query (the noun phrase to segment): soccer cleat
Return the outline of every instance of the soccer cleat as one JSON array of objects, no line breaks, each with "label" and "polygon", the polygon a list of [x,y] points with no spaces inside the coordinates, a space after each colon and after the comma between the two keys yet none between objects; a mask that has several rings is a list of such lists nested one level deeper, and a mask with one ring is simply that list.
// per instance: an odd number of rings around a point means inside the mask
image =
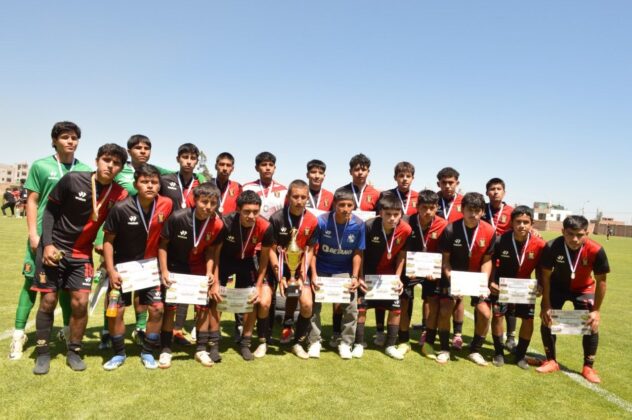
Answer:
[{"label": "soccer cleat", "polygon": [[209,349],[208,353],[214,363],[220,363],[222,359],[222,358],[219,352],[219,345],[216,343],[210,343]]},{"label": "soccer cleat", "polygon": [[300,344],[296,343],[291,348],[292,353],[298,357],[298,358],[306,360],[310,357],[309,355]]},{"label": "soccer cleat", "polygon": [[22,358],[23,352],[23,346],[27,341],[27,337],[23,330],[15,330],[13,334],[12,340],[10,346],[9,360],[18,360]]},{"label": "soccer cleat", "polygon": [[423,347],[426,342],[427,335],[427,331],[422,331],[422,332],[419,339],[419,345]]},{"label": "soccer cleat", "polygon": [[181,331],[179,331],[173,333],[173,342],[178,345],[181,346],[190,346],[192,342],[188,341]]},{"label": "soccer cleat", "polygon": [[499,354],[500,355],[496,355],[493,357],[492,364],[497,367],[502,367],[504,364],[505,363],[504,356]]},{"label": "soccer cleat", "polygon": [[597,384],[601,383],[601,380],[597,373],[592,367],[584,365],[582,371],[582,376],[589,382]]},{"label": "soccer cleat", "polygon": [[547,359],[536,358],[538,357],[525,356],[525,359],[530,366],[541,366],[546,360]]},{"label": "soccer cleat", "polygon": [[267,352],[267,345],[265,342],[261,342],[263,343],[260,343],[253,354],[255,358],[264,358]]},{"label": "soccer cleat", "polygon": [[74,371],[84,371],[86,368],[85,362],[83,361],[81,357],[77,352],[73,351],[68,351],[66,357],[66,364]]},{"label": "soccer cleat", "polygon": [[397,350],[401,353],[405,355],[407,353],[411,350],[411,348],[410,344],[406,343],[401,343],[397,346]]},{"label": "soccer cleat", "polygon": [[149,370],[157,369],[159,366],[154,357],[153,354],[149,353],[141,353],[140,358],[141,356],[141,362],[146,369],[151,369]]},{"label": "soccer cleat", "polygon": [[195,353],[194,359],[199,362],[202,366],[209,367],[213,367],[214,363],[207,351],[199,351]]},{"label": "soccer cleat", "polygon": [[145,335],[145,331],[137,328],[132,333],[132,340],[138,345],[142,347],[144,344]]},{"label": "soccer cleat", "polygon": [[379,346],[377,347],[382,347],[385,345],[386,341],[386,336],[383,331],[377,331],[373,341],[374,345]]},{"label": "soccer cleat", "polygon": [[289,344],[292,340],[292,336],[293,332],[291,327],[284,327],[282,331],[280,342],[282,344]]},{"label": "soccer cleat", "polygon": [[508,335],[506,340],[504,344],[505,349],[509,351],[510,352],[514,352],[517,346],[514,336],[510,335]]},{"label": "soccer cleat", "polygon": [[539,367],[535,370],[539,373],[552,373],[560,370],[560,367],[558,363],[554,360],[547,360]]},{"label": "soccer cleat", "polygon": [[50,354],[40,354],[42,355],[38,355],[35,362],[35,366],[33,370],[33,373],[37,375],[41,375],[46,374],[49,372],[50,366],[50,361],[51,359]]},{"label": "soccer cleat", "polygon": [[122,355],[115,355],[109,360],[105,363],[103,365],[103,369],[107,371],[112,371],[116,369],[122,365],[125,361],[126,360],[126,356]]},{"label": "soccer cleat", "polygon": [[471,361],[480,366],[487,366],[488,364],[480,353],[476,352],[474,353],[470,353],[467,358]]},{"label": "soccer cleat", "polygon": [[460,334],[458,335],[454,335],[452,342],[452,346],[455,350],[460,351],[462,348],[463,344],[463,340]]},{"label": "soccer cleat", "polygon": [[437,355],[435,359],[436,362],[440,364],[447,364],[450,360],[450,353],[447,351],[440,351]]},{"label": "soccer cleat", "polygon": [[315,342],[310,344],[308,350],[308,354],[310,358],[320,358],[321,348],[322,347],[320,342]]},{"label": "soccer cleat", "polygon": [[102,330],[101,332],[100,341],[98,347],[99,350],[105,350],[111,348],[112,344],[111,343],[111,337],[108,331],[106,330]]},{"label": "soccer cleat", "polygon": [[402,360],[404,359],[404,355],[398,350],[396,346],[389,346],[385,349],[385,353],[392,358],[398,360]]},{"label": "soccer cleat", "polygon": [[166,369],[171,367],[172,355],[171,353],[164,352],[160,354],[158,362],[158,366],[162,369]]},{"label": "soccer cleat", "polygon": [[353,348],[351,352],[353,358],[362,358],[364,351],[364,347],[360,344],[357,343],[353,345]]},{"label": "soccer cleat", "polygon": [[351,346],[345,343],[341,343],[338,347],[339,354],[342,359],[347,360],[352,359],[352,355]]},{"label": "soccer cleat", "polygon": [[329,347],[333,348],[337,348],[340,343],[341,339],[341,334],[337,333],[334,333],[330,339],[328,343]]},{"label": "soccer cleat", "polygon": [[524,370],[528,370],[530,367],[530,365],[526,359],[527,358],[522,358],[517,362],[517,366],[522,369]]}]

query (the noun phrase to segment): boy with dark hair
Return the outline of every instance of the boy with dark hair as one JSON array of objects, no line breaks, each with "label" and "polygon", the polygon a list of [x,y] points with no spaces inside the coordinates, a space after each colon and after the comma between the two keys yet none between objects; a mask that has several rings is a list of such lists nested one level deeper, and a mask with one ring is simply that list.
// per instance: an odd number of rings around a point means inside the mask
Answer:
[{"label": "boy with dark hair", "polygon": [[[441,236],[439,248],[443,255],[443,282],[440,303],[438,328],[441,345],[441,351],[437,356],[436,361],[441,364],[447,363],[450,359],[449,348],[449,322],[454,308],[456,297],[449,293],[452,270],[485,273],[489,279],[493,265],[491,258],[494,248],[495,236],[493,228],[487,223],[480,220],[484,210],[485,204],[483,196],[478,193],[466,193],[463,198],[463,218],[448,225]],[[487,333],[490,317],[490,308],[488,302],[477,297],[472,297],[471,301],[476,310],[475,332],[474,337],[470,345],[470,352],[468,359],[481,366],[488,364],[480,353],[480,349]]]},{"label": "boy with dark hair", "polygon": [[458,193],[458,188],[460,183],[459,179],[460,175],[456,169],[450,167],[446,167],[437,172],[437,185],[440,189],[438,193],[439,195],[439,208],[437,214],[446,220],[450,223],[457,221],[463,217],[462,210],[462,195]]},{"label": "boy with dark hair", "polygon": [[[216,213],[219,197],[219,191],[215,185],[207,182],[195,187],[193,191],[194,203],[194,208],[176,209],[163,227],[161,235],[158,253],[158,259],[162,285],[165,289],[162,294],[164,299],[166,295],[166,289],[171,287],[170,272],[195,275],[205,275],[209,280],[209,286],[212,287],[216,277],[218,252],[222,239],[223,220]],[[174,317],[177,305],[170,304],[165,306],[160,338],[161,352],[157,366],[164,369],[171,367],[172,353],[171,349],[174,332]],[[196,324],[198,329],[197,348],[194,359],[204,366],[213,366],[213,361],[205,350],[210,335],[208,331],[208,315],[203,308]]]},{"label": "boy with dark hair", "polygon": [[47,374],[50,366],[50,351],[48,342],[52,328],[58,292],[63,289],[68,290],[71,296],[70,334],[66,362],[75,371],[85,370],[86,366],[80,355],[81,343],[88,318],[87,308],[89,294],[91,290],[93,269],[92,260],[93,242],[100,227],[114,204],[127,196],[127,192],[113,181],[128,156],[124,148],[112,143],[99,147],[96,160],[97,172],[70,172],[63,176],[51,192],[42,220],[42,234],[36,257],[36,275],[31,290],[42,293],[36,320],[37,356],[34,374]]},{"label": "boy with dark hair", "polygon": [[[414,215],[417,211],[417,203],[418,193],[411,189],[411,186],[414,179],[415,171],[414,165],[409,162],[404,161],[397,163],[394,169],[394,180],[398,183],[396,187],[390,190],[384,191],[380,194],[380,199],[385,195],[383,194],[391,193],[399,199],[401,203],[404,216]],[[378,201],[378,212],[379,210],[379,199]]]},{"label": "boy with dark hair", "polygon": [[536,276],[541,282],[541,270],[539,266],[540,258],[546,243],[541,238],[530,233],[533,223],[533,211],[528,206],[519,206],[512,210],[510,230],[497,237],[492,258],[494,268],[490,287],[493,312],[492,325],[492,334],[495,352],[493,364],[500,367],[504,364],[503,345],[502,341],[503,329],[503,316],[510,312],[517,317],[522,319],[518,344],[516,348],[515,358],[519,368],[528,369],[529,365],[525,357],[533,332],[534,304],[498,304],[500,277],[530,279],[533,271],[536,271]]},{"label": "boy with dark hair", "polygon": [[[315,262],[316,269],[312,274],[312,284],[315,291],[320,287],[316,277],[330,277],[345,275],[351,277],[348,287],[350,291],[350,299],[349,303],[339,305],[343,314],[341,342],[337,348],[342,359],[352,359],[351,347],[355,338],[357,318],[357,301],[356,290],[359,284],[359,277],[361,269],[363,252],[365,248],[365,231],[364,222],[357,216],[352,213],[355,207],[354,194],[346,188],[340,188],[334,194],[334,211],[318,216],[318,241],[319,247]],[[308,351],[308,355],[313,358],[319,358],[321,349],[321,324],[320,315],[322,304],[315,301],[313,308],[312,324],[309,338],[310,344]],[[350,280],[341,278],[340,281],[345,282]]]},{"label": "boy with dark hair", "polygon": [[352,177],[352,182],[340,188],[352,192],[355,205],[355,210],[366,211],[375,211],[378,202],[379,192],[371,185],[367,183],[369,173],[370,173],[371,160],[363,154],[357,154],[352,157],[349,163],[349,172]]},{"label": "boy with dark hair", "polygon": [[[263,357],[267,348],[266,341],[269,333],[268,322],[272,289],[265,277],[269,261],[270,251],[274,241],[269,222],[259,215],[261,207],[261,199],[256,192],[250,190],[241,193],[237,201],[237,211],[224,218],[225,225],[224,240],[220,247],[220,280],[222,286],[227,286],[230,278],[234,283],[235,288],[242,288],[255,287],[256,293],[252,300],[254,304],[253,311],[244,315],[244,323],[240,338],[238,342],[242,358],[247,361],[253,360],[254,356],[250,349],[255,321],[259,315],[257,328],[260,343],[256,353],[257,357]],[[219,330],[212,340],[219,341]],[[260,247],[260,253],[255,251]]]},{"label": "boy with dark hair", "polygon": [[260,215],[268,220],[271,215],[283,207],[285,203],[285,197],[287,193],[287,188],[283,185],[276,182],[273,177],[276,169],[276,158],[271,152],[260,152],[255,159],[255,169],[259,175],[259,179],[243,185],[243,191],[255,191],[261,197],[262,203]]},{"label": "boy with dark hair", "polygon": [[306,206],[309,209],[314,209],[322,211],[331,211],[333,203],[333,193],[323,188],[322,185],[325,178],[325,174],[327,166],[323,161],[316,159],[312,159],[307,164],[307,175],[309,187],[309,199]]},{"label": "boy with dark hair", "polygon": [[[134,190],[138,193],[118,203],[111,209],[103,229],[105,233],[103,249],[106,270],[108,275],[111,290],[121,288],[121,279],[115,267],[116,264],[157,257],[160,235],[164,224],[172,212],[173,202],[169,198],[158,195],[160,188],[160,173],[157,167],[142,162],[135,170]],[[125,307],[138,300],[139,306],[135,308],[137,313],[145,313],[149,310],[149,318],[143,338],[143,348],[141,354],[141,361],[146,368],[153,369],[157,367],[153,352],[159,347],[163,308],[160,286],[136,291],[133,299],[131,292],[122,294],[116,317],[108,318],[110,335],[115,355],[102,366],[106,370],[114,370],[124,363],[126,358],[124,338],[125,330],[124,316]]]},{"label": "boy with dark hair", "polygon": [[[35,255],[40,239],[42,228],[42,220],[50,192],[65,174],[72,171],[91,171],[89,166],[77,160],[74,156],[81,134],[80,128],[76,124],[66,121],[56,123],[51,130],[52,146],[55,150],[55,154],[36,160],[31,166],[24,187],[27,194],[25,205],[27,210],[26,214],[28,233],[23,268],[24,282],[20,291],[15,318],[14,332],[10,346],[9,360],[19,360],[23,353],[23,345],[27,342],[27,337],[24,331],[31,311],[35,303],[37,293],[31,290],[35,273]],[[71,311],[69,294],[65,291],[61,291],[59,297],[64,323],[64,335],[67,339],[69,335],[68,327]]]},{"label": "boy with dark hair", "polygon": [[551,309],[561,309],[566,301],[572,301],[575,310],[589,310],[589,316],[586,324],[591,327],[591,335],[583,335],[584,364],[581,375],[590,382],[597,383],[601,381],[593,366],[598,347],[600,318],[600,311],[606,292],[606,278],[610,270],[608,259],[602,246],[588,238],[588,221],[584,216],[573,215],[567,217],[563,222],[562,236],[548,242],[541,258],[543,292],[541,304],[541,333],[547,360],[543,365],[536,369],[540,373],[551,373],[560,369],[556,359],[555,337],[551,331]]},{"label": "boy with dark hair", "polygon": [[[400,299],[391,301],[379,300],[366,300],[364,295],[368,290],[363,276],[370,275],[394,275],[401,277],[406,259],[406,244],[411,233],[411,227],[402,219],[403,211],[399,198],[392,194],[388,193],[382,196],[378,204],[380,209],[380,215],[366,222],[365,227],[366,248],[364,252],[363,265],[363,275],[360,280],[359,312],[356,329],[355,342],[352,352],[352,357],[361,358],[364,351],[364,331],[367,308],[379,308],[383,311],[389,311],[385,353],[396,360],[403,360],[404,355],[396,346],[400,321]],[[398,290],[400,294],[404,286],[400,281]]]},{"label": "boy with dark hair", "polygon": [[226,152],[222,152],[216,157],[215,167],[217,174],[215,180],[215,185],[219,188],[220,192],[219,212],[223,217],[228,215],[237,210],[237,200],[242,190],[242,186],[238,182],[229,180],[234,168],[235,159],[232,154]]},{"label": "boy with dark hair", "polygon": [[[410,217],[411,234],[407,246],[407,251],[414,252],[423,252],[438,253],[439,238],[448,224],[445,219],[437,216],[439,197],[437,193],[431,190],[424,190],[419,193],[417,201],[417,214]],[[437,333],[437,324],[439,313],[439,280],[430,276],[422,279],[422,330],[420,341],[422,354],[432,357],[432,351]],[[405,353],[410,350],[409,341],[409,330],[414,298],[414,279],[405,278],[406,287],[401,299],[402,307],[402,318],[400,324],[399,339],[400,343],[399,351]],[[424,350],[424,345],[427,341],[430,352]]]}]

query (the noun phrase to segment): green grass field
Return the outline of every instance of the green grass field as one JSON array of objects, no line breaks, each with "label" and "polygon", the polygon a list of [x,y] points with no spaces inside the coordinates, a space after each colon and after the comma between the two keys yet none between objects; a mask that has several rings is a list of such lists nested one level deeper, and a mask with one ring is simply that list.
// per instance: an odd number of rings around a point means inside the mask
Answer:
[{"label": "green grass field", "polygon": [[[90,319],[84,349],[88,371],[74,373],[65,365],[64,348],[59,342],[53,349],[53,361],[49,375],[37,377],[32,374],[33,360],[34,326],[28,329],[29,341],[22,361],[8,361],[9,337],[0,341],[1,394],[0,418],[108,418],[117,417],[146,418],[154,416],[218,418],[357,418],[361,417],[406,418],[425,416],[444,418],[466,417],[481,418],[615,418],[632,417],[632,361],[625,353],[632,343],[629,323],[632,318],[632,239],[614,238],[605,244],[612,270],[602,314],[601,340],[596,365],[604,383],[595,392],[561,372],[543,376],[508,363],[502,368],[476,366],[465,359],[466,351],[458,353],[446,367],[420,356],[417,344],[402,363],[392,360],[371,345],[361,360],[342,361],[334,351],[324,351],[320,360],[300,361],[285,349],[272,348],[266,358],[250,363],[243,362],[226,335],[222,342],[223,362],[211,368],[203,368],[193,360],[193,348],[175,349],[173,366],[168,370],[146,371],[139,362],[137,348],[128,340],[128,362],[115,372],[104,372],[100,366],[111,354],[97,349],[102,319],[98,314]],[[12,330],[17,296],[23,280],[20,274],[26,235],[25,220],[1,218],[0,225],[3,240],[0,244],[0,282],[3,286],[0,296],[0,334]],[[572,372],[580,372],[582,364],[581,338],[561,336],[558,340],[558,360]],[[531,347],[539,354],[542,350],[538,321]],[[468,343],[473,330],[472,321],[466,319],[464,334]],[[367,341],[372,341],[374,316],[368,316]],[[490,360],[493,350],[489,334],[483,354]],[[331,316],[328,310],[322,318],[329,327]],[[417,323],[420,319],[418,303],[413,317]],[[232,324],[226,316],[227,331],[232,331]],[[412,332],[412,341],[418,340],[418,332]],[[546,239],[554,237],[556,233],[545,233]],[[58,315],[55,326],[62,325]],[[128,312],[130,325],[134,315]]]}]

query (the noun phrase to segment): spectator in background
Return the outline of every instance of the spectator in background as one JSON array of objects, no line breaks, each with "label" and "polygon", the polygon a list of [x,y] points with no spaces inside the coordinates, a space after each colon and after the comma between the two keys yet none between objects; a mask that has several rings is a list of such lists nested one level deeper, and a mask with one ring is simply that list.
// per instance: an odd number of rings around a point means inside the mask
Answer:
[{"label": "spectator in background", "polygon": [[5,192],[3,195],[3,204],[1,208],[2,210],[3,216],[6,217],[6,210],[8,207],[11,211],[11,215],[15,217],[15,210],[16,200],[10,188],[6,188]]}]

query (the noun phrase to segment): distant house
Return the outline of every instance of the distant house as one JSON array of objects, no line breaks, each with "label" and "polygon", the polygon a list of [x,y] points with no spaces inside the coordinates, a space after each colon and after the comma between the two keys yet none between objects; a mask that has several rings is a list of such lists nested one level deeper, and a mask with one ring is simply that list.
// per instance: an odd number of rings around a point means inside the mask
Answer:
[{"label": "distant house", "polygon": [[534,202],[534,218],[536,221],[555,222],[562,222],[565,218],[573,213],[572,211],[566,210],[563,206],[559,205],[554,205],[550,203],[542,202]]}]

